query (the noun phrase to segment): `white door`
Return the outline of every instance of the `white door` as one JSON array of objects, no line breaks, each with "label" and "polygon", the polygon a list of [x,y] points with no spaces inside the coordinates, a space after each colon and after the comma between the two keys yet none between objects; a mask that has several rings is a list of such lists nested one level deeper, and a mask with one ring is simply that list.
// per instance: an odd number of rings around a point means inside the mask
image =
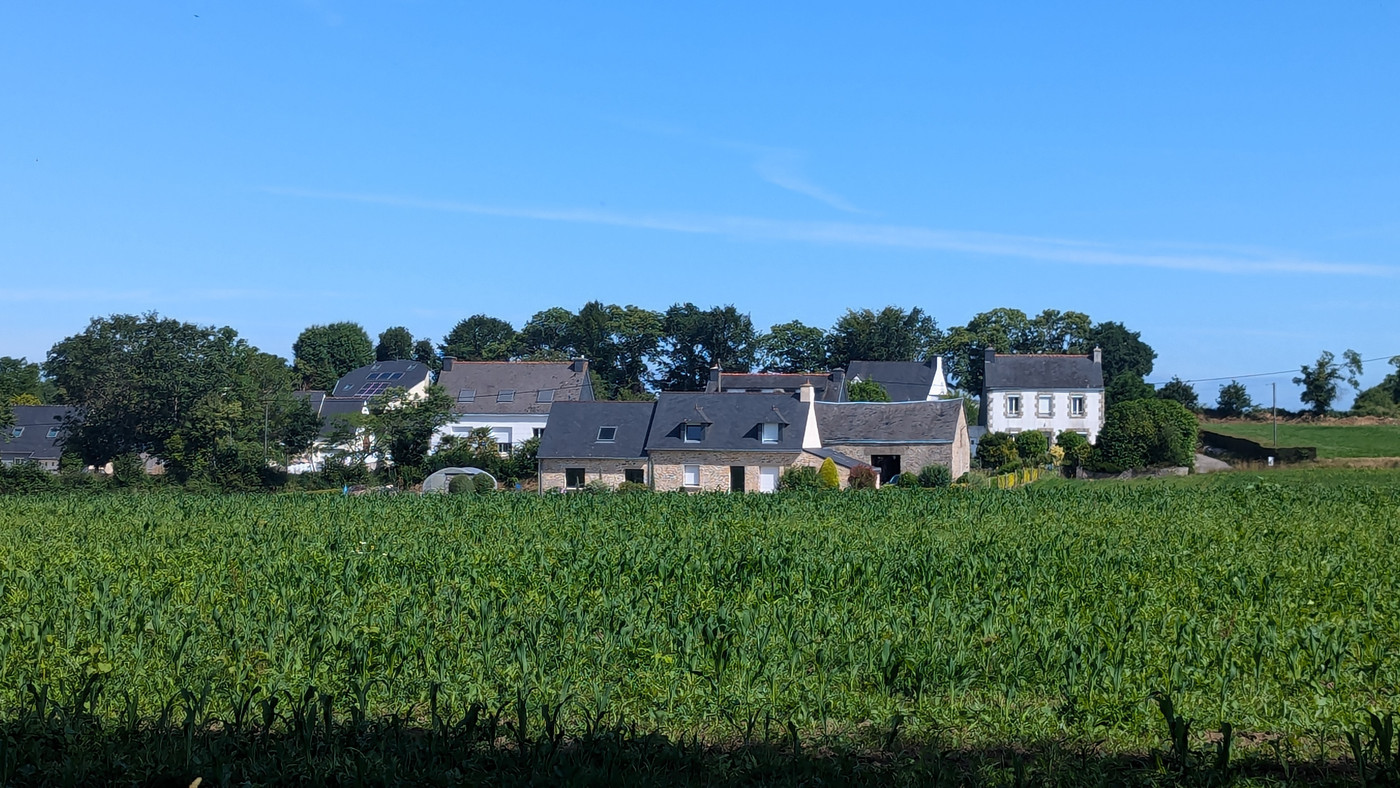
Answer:
[{"label": "white door", "polygon": [[759,492],[773,492],[777,490],[778,486],[780,469],[776,467],[761,467],[759,474]]}]

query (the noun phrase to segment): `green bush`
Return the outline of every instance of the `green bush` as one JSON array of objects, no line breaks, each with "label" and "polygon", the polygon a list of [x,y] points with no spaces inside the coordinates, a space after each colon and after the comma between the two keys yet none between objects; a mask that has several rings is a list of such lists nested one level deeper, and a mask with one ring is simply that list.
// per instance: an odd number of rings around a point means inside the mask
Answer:
[{"label": "green bush", "polygon": [[931,464],[925,466],[918,472],[917,480],[919,485],[926,488],[939,489],[949,487],[953,481],[949,467],[939,464]]},{"label": "green bush", "polygon": [[1034,466],[1039,466],[1045,464],[1049,446],[1048,438],[1042,433],[1034,430],[1028,430],[1015,435],[1015,444],[1018,455],[1024,463]]},{"label": "green bush", "polygon": [[1074,469],[1084,465],[1088,462],[1092,453],[1092,446],[1084,436],[1072,431],[1063,431],[1057,436],[1056,443],[1064,452],[1062,466]]},{"label": "green bush", "polygon": [[1097,470],[1111,472],[1152,467],[1193,466],[1198,433],[1198,423],[1194,415],[1177,401],[1152,399],[1123,402],[1109,408],[1105,424],[1092,454],[1092,465]]},{"label": "green bush", "polygon": [[879,475],[871,465],[861,464],[852,468],[849,474],[848,481],[849,489],[876,489]]},{"label": "green bush", "polygon": [[650,487],[645,483],[629,481],[624,481],[617,486],[616,492],[623,494],[647,493],[651,491]]},{"label": "green bush", "polygon": [[979,467],[986,469],[998,469],[1004,466],[1012,464],[1019,465],[1020,458],[1013,435],[1002,432],[994,432],[984,435],[979,442],[976,457]]},{"label": "green bush", "polygon": [[779,489],[783,491],[812,490],[821,489],[823,485],[816,469],[809,466],[791,466],[782,473],[780,480]]},{"label": "green bush", "polygon": [[897,478],[896,486],[903,488],[920,488],[923,486],[918,475],[911,473],[902,473]]},{"label": "green bush", "polygon": [[37,463],[26,460],[7,466],[0,466],[0,494],[22,494],[44,492],[58,488],[58,479]]},{"label": "green bush", "polygon": [[455,495],[475,492],[475,483],[473,477],[467,474],[458,474],[451,477],[448,484],[448,492]]},{"label": "green bush", "polygon": [[491,476],[486,473],[476,474],[473,478],[473,485],[475,493],[482,494],[495,492],[497,488],[495,480]]},{"label": "green bush", "polygon": [[829,489],[838,489],[840,485],[839,472],[835,463],[830,457],[824,459],[818,472],[819,481],[822,488]]}]

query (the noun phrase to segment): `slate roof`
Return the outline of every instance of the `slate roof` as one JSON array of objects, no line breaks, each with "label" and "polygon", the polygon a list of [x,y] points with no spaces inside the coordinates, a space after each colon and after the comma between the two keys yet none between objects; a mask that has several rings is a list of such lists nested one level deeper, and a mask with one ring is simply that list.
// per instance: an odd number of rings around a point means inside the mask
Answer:
[{"label": "slate roof", "polygon": [[[438,382],[455,401],[453,413],[490,414],[549,414],[553,402],[576,401],[593,401],[594,395],[585,360],[570,362],[463,362],[448,359],[444,361],[444,368],[439,374]],[[502,392],[514,392],[505,399],[501,397]],[[542,402],[541,392],[545,392]]]},{"label": "slate roof", "polygon": [[817,403],[816,412],[819,431],[823,445],[858,444],[904,444],[947,443],[954,440],[963,406],[961,398],[918,402],[884,403]]},{"label": "slate roof", "polygon": [[1019,354],[997,354],[990,360],[984,361],[984,390],[1102,389],[1104,385],[1102,367],[1087,355]]},{"label": "slate roof", "polygon": [[831,458],[837,466],[848,469],[867,464],[862,461],[833,450],[821,448],[807,449],[806,452],[822,458]]},{"label": "slate roof", "polygon": [[324,391],[313,390],[297,392],[294,395],[306,399],[312,409],[322,420],[320,437],[328,437],[336,431],[338,426],[337,417],[362,412],[370,399],[358,397],[329,397]]},{"label": "slate roof", "polygon": [[[656,402],[561,401],[556,403],[540,442],[538,457],[545,459],[607,458],[614,459],[644,458],[648,432],[651,425]],[[616,428],[612,439],[600,441],[600,429],[606,427]]]},{"label": "slate roof", "polygon": [[[39,461],[57,461],[61,455],[62,431],[56,437],[48,437],[52,428],[61,427],[61,422],[72,410],[66,406],[44,405],[13,405],[14,425],[0,433],[0,459],[6,462]],[[21,435],[12,434],[18,429]]]},{"label": "slate roof", "polygon": [[813,384],[815,400],[820,401],[839,402],[845,398],[844,375],[839,371],[832,373],[721,373],[716,381],[713,369],[706,390],[711,392],[718,391],[733,393],[737,390],[742,390],[746,393],[760,393],[766,389],[776,389],[785,393],[795,392],[805,383]]},{"label": "slate roof", "polygon": [[421,362],[409,361],[384,361],[365,366],[354,370],[341,377],[332,391],[326,395],[336,397],[354,397],[369,398],[391,388],[399,387],[410,389],[430,379],[431,369]]},{"label": "slate roof", "polygon": [[[692,392],[664,392],[659,395],[646,450],[750,451],[801,452],[808,405],[799,401],[798,394],[737,394]],[[688,423],[706,425],[702,442],[690,443],[684,442],[684,426]],[[761,424],[773,422],[781,423],[778,443],[762,443]]]},{"label": "slate roof", "polygon": [[858,378],[863,381],[875,381],[883,387],[893,402],[903,402],[922,401],[927,399],[936,376],[937,359],[922,362],[851,361],[846,372],[847,385]]}]

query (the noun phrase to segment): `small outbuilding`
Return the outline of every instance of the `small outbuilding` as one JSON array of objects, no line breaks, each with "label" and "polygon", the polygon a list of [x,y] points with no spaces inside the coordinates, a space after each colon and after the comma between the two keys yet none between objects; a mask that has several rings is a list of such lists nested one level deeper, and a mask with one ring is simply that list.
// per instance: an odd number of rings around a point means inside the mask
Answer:
[{"label": "small outbuilding", "polygon": [[485,470],[473,467],[452,467],[439,470],[428,476],[421,485],[423,494],[434,493],[444,493],[448,492],[451,481],[455,476],[466,475],[472,477],[479,475],[484,475],[491,479],[494,484],[498,483],[495,477]]}]

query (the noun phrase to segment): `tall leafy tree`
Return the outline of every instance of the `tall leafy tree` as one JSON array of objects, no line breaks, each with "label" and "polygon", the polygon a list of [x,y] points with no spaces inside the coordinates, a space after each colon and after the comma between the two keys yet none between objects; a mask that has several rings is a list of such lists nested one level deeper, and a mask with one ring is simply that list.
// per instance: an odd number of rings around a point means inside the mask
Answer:
[{"label": "tall leafy tree", "polygon": [[414,340],[412,334],[406,327],[396,326],[387,329],[379,334],[378,342],[375,348],[375,361],[411,360],[414,349]]},{"label": "tall leafy tree", "polygon": [[805,325],[798,320],[772,326],[768,332],[759,338],[759,356],[764,371],[786,373],[814,372],[823,370],[826,364],[827,333],[819,328]]},{"label": "tall leafy tree", "polygon": [[1131,372],[1140,379],[1151,375],[1157,354],[1149,345],[1141,340],[1140,332],[1131,331],[1121,323],[1113,322],[1095,324],[1087,339],[1088,348],[1099,347],[1102,351],[1104,380],[1113,380],[1125,372]]},{"label": "tall leafy tree", "polygon": [[386,463],[398,470],[398,475],[410,483],[419,481],[423,475],[421,468],[430,449],[431,439],[436,430],[450,420],[453,401],[444,389],[435,385],[429,387],[426,396],[412,399],[403,388],[391,389],[371,399],[368,405],[368,415],[363,417],[363,426],[371,438],[372,445]]},{"label": "tall leafy tree", "polygon": [[1064,312],[1047,308],[1030,320],[1024,339],[1028,347],[1013,352],[1048,353],[1086,353],[1093,348],[1090,343],[1093,327],[1090,317],[1086,313],[1072,311]]},{"label": "tall leafy tree", "polygon": [[516,355],[518,334],[508,321],[482,314],[477,314],[460,321],[444,339],[440,349],[443,355],[466,361],[505,361]]},{"label": "tall leafy tree", "polygon": [[567,309],[560,307],[552,307],[534,314],[519,331],[519,351],[522,357],[531,360],[560,360],[568,358],[575,352],[572,343],[572,334],[575,315]]},{"label": "tall leafy tree", "polygon": [[1152,386],[1144,381],[1141,377],[1130,371],[1125,371],[1108,381],[1104,394],[1106,405],[1110,406],[1118,403],[1142,399],[1156,399],[1156,391]]},{"label": "tall leafy tree", "polygon": [[849,310],[837,320],[828,335],[829,359],[832,365],[846,367],[853,360],[886,361],[921,361],[934,352],[942,336],[934,319],[917,306],[907,311],[897,306],[887,306],[877,312],[869,309]]},{"label": "tall leafy tree", "polygon": [[25,395],[43,402],[48,394],[41,376],[40,364],[28,362],[26,358],[18,358],[3,356],[0,360],[0,405],[13,404],[16,399]]},{"label": "tall leafy tree", "polygon": [[1228,384],[1222,384],[1219,389],[1216,406],[1217,415],[1224,417],[1238,416],[1247,414],[1256,407],[1245,386],[1237,380],[1233,380]]},{"label": "tall leafy tree", "polygon": [[660,385],[664,390],[702,390],[708,378],[710,368],[716,364],[729,371],[748,372],[756,361],[757,337],[750,317],[740,313],[731,305],[703,310],[691,303],[673,305],[663,316],[660,358]]},{"label": "tall leafy tree", "polygon": [[1363,371],[1361,357],[1356,351],[1348,349],[1343,355],[1343,364],[1337,364],[1334,354],[1329,351],[1323,351],[1313,366],[1302,365],[1300,376],[1293,378],[1293,383],[1305,387],[1300,399],[1309,405],[1314,414],[1323,415],[1329,410],[1338,393],[1338,382],[1345,381],[1359,392],[1359,378]]},{"label": "tall leafy tree", "polygon": [[[633,305],[609,305],[607,309],[611,334],[612,355],[607,366],[601,372],[610,390],[609,395],[616,398],[631,399],[646,395],[651,360],[656,356],[662,337],[663,316],[656,311]],[[589,351],[585,348],[579,348],[586,356]]]},{"label": "tall leafy tree", "polygon": [[375,358],[374,346],[364,328],[353,322],[338,322],[325,325],[313,325],[302,331],[293,346],[295,368],[304,388],[330,391],[340,377],[355,369],[372,363]]},{"label": "tall leafy tree", "polygon": [[1169,399],[1180,403],[1189,410],[1196,411],[1200,409],[1199,399],[1196,391],[1191,385],[1177,377],[1173,377],[1170,381],[1157,390],[1157,397],[1161,399]]},{"label": "tall leafy tree", "polygon": [[417,341],[413,347],[412,358],[413,360],[426,365],[435,373],[441,370],[441,360],[431,340],[425,338]]},{"label": "tall leafy tree", "polygon": [[1028,352],[1035,344],[1031,320],[1019,309],[999,308],[975,315],[966,326],[954,327],[939,344],[939,351],[945,356],[946,370],[960,389],[974,395],[980,395],[984,377],[984,352],[989,347],[1000,353]]}]

